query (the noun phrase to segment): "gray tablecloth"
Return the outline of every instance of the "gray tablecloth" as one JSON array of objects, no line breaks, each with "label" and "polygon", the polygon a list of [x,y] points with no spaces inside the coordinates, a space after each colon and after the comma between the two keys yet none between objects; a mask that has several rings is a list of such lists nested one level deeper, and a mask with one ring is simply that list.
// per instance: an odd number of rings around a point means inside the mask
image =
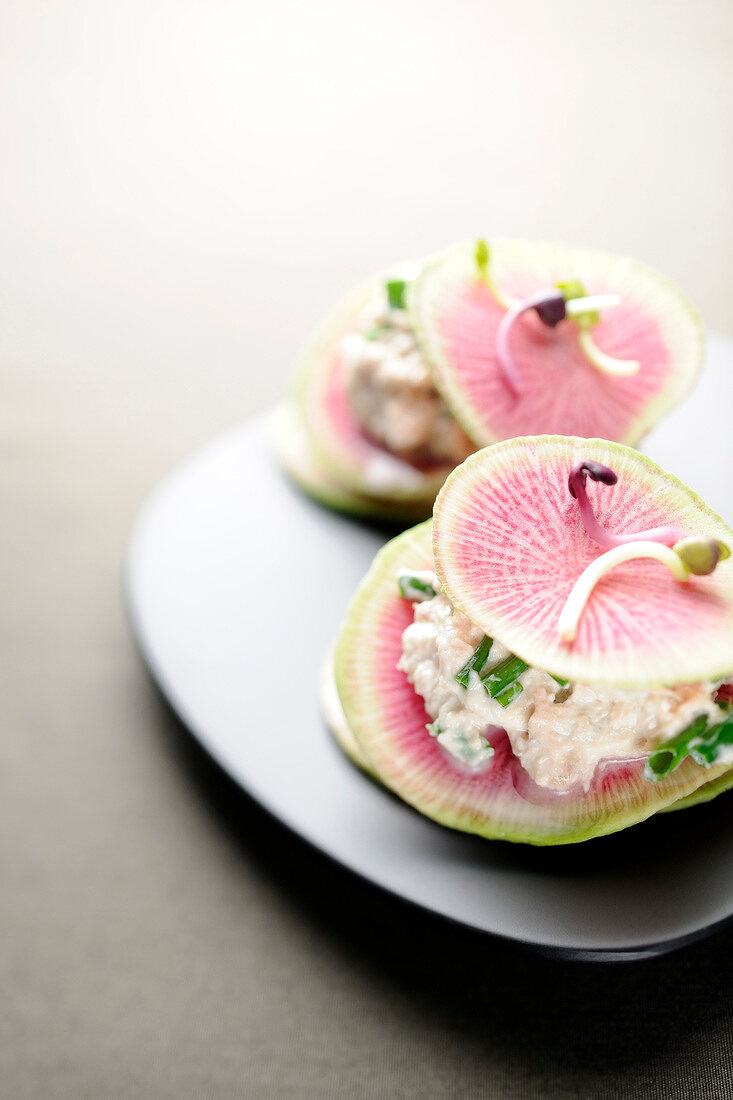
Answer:
[{"label": "gray tablecloth", "polygon": [[729,1097],[733,1092],[730,930],[659,960],[611,966],[554,961],[463,932],[383,895],[318,855],[266,816],[210,763],[162,702],[138,657],[125,619],[121,580],[125,537],[144,494],[171,463],[232,416],[224,396],[192,403],[171,374],[106,375],[102,386],[90,366],[52,375],[41,367],[5,365],[0,373],[2,446],[2,706],[0,836],[3,881],[0,893],[0,1094],[11,1098],[231,1097]]}]

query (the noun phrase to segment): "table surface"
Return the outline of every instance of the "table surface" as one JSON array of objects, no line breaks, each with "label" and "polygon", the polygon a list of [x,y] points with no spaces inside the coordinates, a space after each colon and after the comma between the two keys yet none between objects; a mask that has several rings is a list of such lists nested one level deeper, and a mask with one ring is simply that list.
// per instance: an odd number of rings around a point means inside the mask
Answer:
[{"label": "table surface", "polygon": [[390,899],[332,865],[263,814],[210,763],[163,704],[134,649],[122,604],[122,565],[128,532],[145,495],[175,460],[281,394],[295,349],[312,321],[342,289],[382,265],[477,232],[556,237],[634,253],[686,285],[709,324],[733,333],[730,204],[733,11],[727,3],[620,3],[601,13],[584,3],[495,3],[311,4],[91,3],[57,6],[5,1],[0,59],[0,131],[11,154],[1,177],[0,431],[2,708],[0,827],[0,1095],[16,1098],[231,1097],[728,1097],[733,1090],[730,930],[664,959],[612,967],[547,960],[461,931]]}]

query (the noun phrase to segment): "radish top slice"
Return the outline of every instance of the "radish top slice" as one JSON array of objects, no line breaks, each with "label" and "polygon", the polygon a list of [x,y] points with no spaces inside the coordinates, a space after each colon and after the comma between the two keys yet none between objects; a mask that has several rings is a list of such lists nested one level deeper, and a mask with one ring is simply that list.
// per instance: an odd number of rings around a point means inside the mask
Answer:
[{"label": "radish top slice", "polygon": [[721,559],[712,574],[678,581],[661,561],[638,557],[618,564],[595,584],[570,643],[558,633],[558,621],[577,580],[604,550],[587,530],[578,502],[568,491],[568,478],[578,463],[598,463],[617,474],[615,485],[588,481],[586,491],[599,525],[616,536],[673,526],[697,546],[708,540],[732,545],[733,533],[689,488],[636,451],[604,440],[542,436],[505,441],[475,454],[451,474],[436,502],[434,530],[435,569],[451,600],[481,628],[527,662],[562,678],[639,687],[727,678],[733,669],[733,559]]},{"label": "radish top slice", "polygon": [[[451,411],[478,445],[539,432],[607,438],[634,445],[691,388],[701,365],[703,338],[697,315],[679,290],[654,271],[630,259],[584,249],[542,242],[492,240],[482,269],[475,247],[467,243],[448,250],[426,266],[408,294],[408,307],[437,388]],[[598,313],[548,326],[534,308],[522,314],[513,325],[511,355],[520,387],[508,385],[497,346],[498,331],[508,310],[551,288],[581,286],[588,297],[613,296],[617,304]]]}]

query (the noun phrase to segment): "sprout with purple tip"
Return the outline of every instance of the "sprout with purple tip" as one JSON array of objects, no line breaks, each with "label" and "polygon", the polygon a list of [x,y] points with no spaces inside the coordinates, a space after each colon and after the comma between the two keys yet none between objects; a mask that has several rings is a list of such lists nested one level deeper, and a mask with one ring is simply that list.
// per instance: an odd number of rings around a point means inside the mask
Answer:
[{"label": "sprout with purple tip", "polygon": [[497,331],[496,344],[497,359],[505,382],[515,397],[519,397],[521,386],[516,368],[509,346],[509,337],[516,322],[521,315],[530,310],[535,310],[542,321],[549,327],[554,327],[566,317],[566,304],[562,293],[556,289],[539,293],[512,306],[503,316]]},{"label": "sprout with purple tip", "polygon": [[656,542],[671,546],[678,542],[682,537],[683,533],[680,528],[672,526],[660,527],[644,531],[626,534],[615,534],[608,531],[597,520],[587,495],[586,478],[608,485],[614,485],[617,481],[617,475],[609,468],[591,460],[582,460],[574,464],[568,479],[568,488],[572,497],[577,499],[584,527],[591,538],[606,549],[642,540]]},{"label": "sprout with purple tip", "polygon": [[558,632],[563,641],[570,643],[575,639],[581,617],[594,587],[605,574],[616,566],[630,560],[645,558],[655,559],[665,564],[678,581],[686,582],[690,575],[707,575],[713,572],[720,561],[727,559],[731,555],[728,546],[719,540],[695,536],[683,538],[681,529],[672,526],[621,535],[608,532],[597,520],[587,495],[586,478],[608,485],[615,485],[618,479],[613,470],[592,460],[581,460],[572,467],[568,480],[569,492],[578,502],[586,533],[607,551],[589,564],[575,583],[563,607],[558,622]]},{"label": "sprout with purple tip", "polygon": [[490,253],[485,241],[479,241],[475,253],[476,262],[483,280],[507,310],[498,327],[496,339],[496,351],[499,367],[505,383],[515,398],[520,395],[521,385],[509,344],[510,334],[520,316],[533,309],[545,326],[553,328],[566,319],[576,322],[580,347],[590,364],[601,372],[619,377],[627,377],[636,373],[640,368],[640,361],[617,359],[600,350],[595,343],[590,330],[600,319],[600,310],[618,305],[621,298],[614,294],[587,295],[581,283],[577,281],[560,283],[554,288],[540,292],[523,300],[518,300],[499,294],[489,274]]}]

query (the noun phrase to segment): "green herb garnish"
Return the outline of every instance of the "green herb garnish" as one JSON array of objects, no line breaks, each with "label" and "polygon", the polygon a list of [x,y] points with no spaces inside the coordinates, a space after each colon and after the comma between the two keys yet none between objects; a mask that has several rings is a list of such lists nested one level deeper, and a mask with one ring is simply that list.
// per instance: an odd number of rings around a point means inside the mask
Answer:
[{"label": "green herb garnish", "polygon": [[474,255],[476,264],[480,273],[484,279],[487,279],[490,260],[490,252],[488,242],[483,239],[479,239],[476,244]]},{"label": "green herb garnish", "polygon": [[[529,667],[527,663],[513,655],[511,655],[498,664],[489,672],[481,678],[484,688],[491,697],[495,699],[517,680]],[[507,702],[501,705],[508,705]]]},{"label": "green herb garnish", "polygon": [[404,280],[388,280],[385,285],[390,308],[402,310],[406,308],[405,303],[405,294],[408,283]]},{"label": "green herb garnish", "polygon": [[651,753],[645,765],[644,774],[647,780],[655,781],[665,778],[690,755],[699,766],[708,767],[717,761],[721,749],[733,743],[733,713],[722,722],[707,729],[707,718],[704,714],[697,718],[678,734]]},{"label": "green herb garnish", "polygon": [[436,596],[436,592],[434,588],[430,583],[423,581],[418,576],[407,574],[400,574],[397,579],[398,587],[401,596],[410,600],[431,599]]},{"label": "green herb garnish", "polygon": [[519,680],[515,680],[512,684],[495,696],[496,701],[504,708],[508,707],[523,691],[523,686]]},{"label": "green herb garnish", "polygon": [[486,635],[482,640],[471,657],[455,676],[456,681],[464,687],[468,687],[471,671],[481,672],[488,658],[494,640]]},{"label": "green herb garnish", "polygon": [[647,780],[656,781],[667,777],[672,771],[676,769],[689,753],[689,742],[694,738],[699,736],[705,731],[707,724],[707,719],[706,715],[701,715],[662,746],[651,753],[645,764],[644,775]]},{"label": "green herb garnish", "polygon": [[389,333],[389,329],[384,326],[377,326],[369,330],[364,334],[364,338],[369,341],[376,341],[384,338]]},{"label": "green herb garnish", "polygon": [[696,763],[704,767],[709,767],[717,761],[720,750],[726,746],[733,744],[733,713],[721,723],[708,730],[702,738],[689,746],[689,752]]}]

